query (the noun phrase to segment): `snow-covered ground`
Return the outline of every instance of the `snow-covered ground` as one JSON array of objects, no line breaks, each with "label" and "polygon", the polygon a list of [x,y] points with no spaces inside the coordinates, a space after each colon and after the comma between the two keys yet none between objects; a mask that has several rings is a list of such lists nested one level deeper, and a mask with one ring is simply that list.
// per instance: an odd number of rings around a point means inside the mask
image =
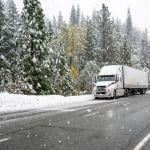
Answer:
[{"label": "snow-covered ground", "polygon": [[[87,104],[87,101],[89,105],[90,104],[91,104],[89,101],[94,99],[95,98],[91,95],[73,96],[66,97],[58,95],[42,96],[24,95],[11,94],[5,93],[0,93],[0,113],[6,113],[18,111],[23,111],[28,110],[39,109],[51,107],[60,107],[63,105],[67,105],[71,106],[76,104],[77,103],[82,103],[81,105]],[[102,100],[97,103],[102,102],[108,102],[110,101],[106,101]],[[150,91],[147,91],[147,94],[150,94]]]},{"label": "snow-covered ground", "polygon": [[45,96],[33,96],[12,94],[4,93],[0,93],[0,113],[5,113],[17,111],[29,110],[49,107],[58,106],[62,105],[63,104],[68,104],[80,102],[88,101],[93,99],[92,95],[75,96],[71,96],[67,97],[57,95]]}]

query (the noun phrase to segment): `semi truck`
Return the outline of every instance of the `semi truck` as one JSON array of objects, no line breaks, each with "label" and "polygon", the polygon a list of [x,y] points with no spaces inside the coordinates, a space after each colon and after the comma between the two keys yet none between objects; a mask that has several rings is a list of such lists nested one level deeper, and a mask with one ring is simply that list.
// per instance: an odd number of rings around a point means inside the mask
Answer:
[{"label": "semi truck", "polygon": [[139,93],[140,94],[145,94],[145,93],[148,88],[148,73],[147,73],[143,71],[126,66],[122,65],[109,65],[103,67],[95,78],[95,84],[94,82],[93,92],[95,99],[100,98],[117,98],[123,96],[127,96]]}]

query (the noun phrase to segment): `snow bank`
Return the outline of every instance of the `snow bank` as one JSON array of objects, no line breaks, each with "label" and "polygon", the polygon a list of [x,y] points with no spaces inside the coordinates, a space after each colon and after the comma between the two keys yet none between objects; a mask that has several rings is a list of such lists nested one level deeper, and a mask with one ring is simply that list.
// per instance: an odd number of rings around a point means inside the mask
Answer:
[{"label": "snow bank", "polygon": [[16,111],[20,111],[33,109],[37,109],[47,107],[58,106],[63,104],[79,102],[92,100],[90,99],[94,98],[90,95],[78,96],[74,96],[66,97],[58,95],[42,96],[34,96],[22,95],[12,94],[4,93],[0,93],[0,113],[3,113]]}]

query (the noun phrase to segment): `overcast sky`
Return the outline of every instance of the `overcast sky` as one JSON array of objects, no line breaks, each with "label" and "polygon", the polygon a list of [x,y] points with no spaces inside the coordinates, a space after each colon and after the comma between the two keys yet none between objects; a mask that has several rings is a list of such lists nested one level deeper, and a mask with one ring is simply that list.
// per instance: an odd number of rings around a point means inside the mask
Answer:
[{"label": "overcast sky", "polygon": [[[103,3],[104,3],[108,6],[112,16],[117,17],[123,21],[125,21],[128,7],[131,9],[131,13],[133,22],[133,24],[140,28],[144,29],[146,26],[150,32],[150,0],[40,0],[45,13],[48,18],[52,18],[53,15],[57,16],[60,9],[64,17],[64,19],[68,21],[68,19],[70,15],[71,6],[74,4],[75,5],[79,4],[81,9],[85,15],[89,15],[91,16],[93,9],[101,9],[102,2]],[[19,11],[21,11],[23,4],[23,0],[14,0],[16,4]]]}]

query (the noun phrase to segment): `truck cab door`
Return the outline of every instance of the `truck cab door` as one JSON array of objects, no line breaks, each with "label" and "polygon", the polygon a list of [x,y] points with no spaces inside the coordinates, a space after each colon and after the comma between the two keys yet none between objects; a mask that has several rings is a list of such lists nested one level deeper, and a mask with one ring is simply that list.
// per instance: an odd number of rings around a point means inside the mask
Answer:
[{"label": "truck cab door", "polygon": [[121,74],[117,74],[116,77],[116,89],[117,95],[122,96],[124,95],[123,82],[122,75]]}]

